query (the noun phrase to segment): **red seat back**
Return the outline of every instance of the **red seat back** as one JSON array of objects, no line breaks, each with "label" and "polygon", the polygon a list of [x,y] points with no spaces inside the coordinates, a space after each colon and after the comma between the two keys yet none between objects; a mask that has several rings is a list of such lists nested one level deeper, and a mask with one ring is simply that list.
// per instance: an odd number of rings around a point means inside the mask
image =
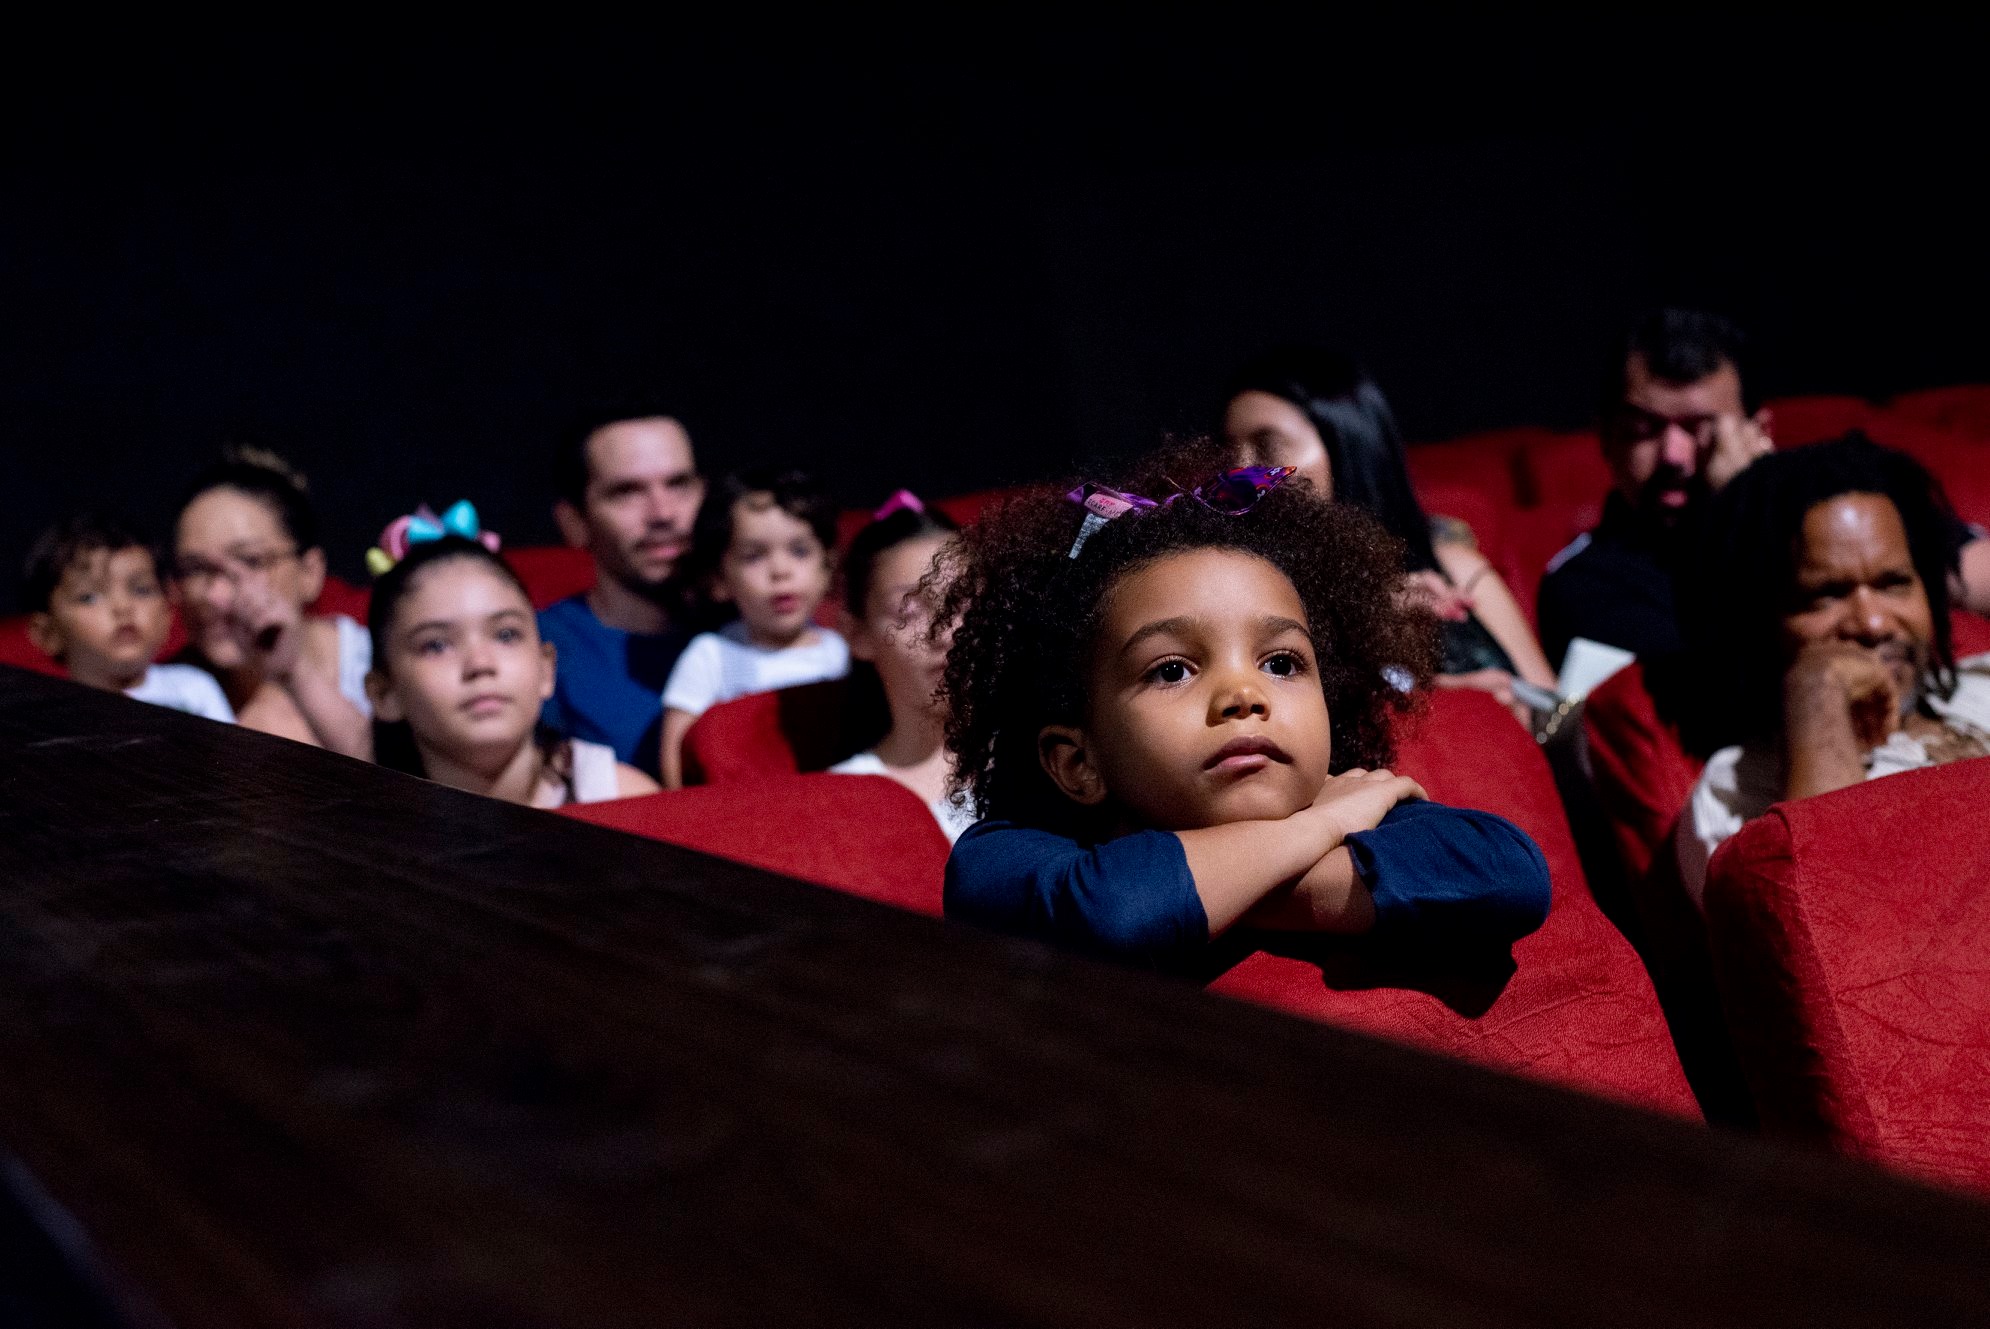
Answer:
[{"label": "red seat back", "polygon": [[745,696],[713,707],[700,716],[685,734],[684,751],[686,782],[694,784],[733,784],[772,776],[821,771],[849,753],[837,750],[844,726],[845,680],[833,680]]},{"label": "red seat back", "polygon": [[1843,395],[1811,395],[1773,399],[1763,404],[1769,415],[1768,429],[1778,448],[1796,446],[1842,435],[1852,429],[1867,429],[1877,414],[1877,408],[1862,398]]},{"label": "red seat back", "polygon": [[1664,849],[1669,835],[1699,776],[1702,764],[1685,751],[1675,726],[1661,719],[1645,682],[1642,664],[1634,663],[1609,678],[1591,693],[1582,714],[1595,786],[1629,879],[1635,883],[1646,875],[1655,856]]},{"label": "red seat back", "polygon": [[1984,438],[1990,438],[1990,385],[1970,384],[1905,393],[1891,399],[1886,408],[1889,413],[1929,425],[1962,432]]},{"label": "red seat back", "polygon": [[1592,432],[1568,432],[1540,431],[1522,447],[1515,461],[1520,498],[1527,507],[1564,504],[1600,506],[1612,487],[1612,478],[1597,435]]},{"label": "red seat back", "polygon": [[18,615],[0,619],[0,665],[9,665],[60,678],[65,675],[64,669],[34,645],[28,635],[28,615]]},{"label": "red seat back", "polygon": [[1414,486],[1420,494],[1430,487],[1471,490],[1504,511],[1520,505],[1515,478],[1515,458],[1522,445],[1546,431],[1528,427],[1477,434],[1443,442],[1412,444],[1405,449],[1406,463]]},{"label": "red seat back", "polygon": [[559,601],[592,589],[596,580],[595,568],[592,557],[587,551],[561,546],[505,547],[502,557],[524,584],[534,609],[543,609]]},{"label": "red seat back", "polygon": [[1933,1177],[1990,1192],[1990,865],[1990,760],[1976,760],[1871,781],[1820,797],[1779,805],[1743,828],[1714,856],[1706,894],[1709,932],[1736,1043],[1765,1126]]},{"label": "red seat back", "polygon": [[1546,760],[1529,735],[1489,695],[1470,691],[1434,692],[1428,716],[1405,735],[1397,768],[1419,778],[1434,799],[1503,814],[1527,831],[1542,848],[1551,872],[1554,901],[1545,926],[1513,947],[1514,971],[1497,990],[1437,993],[1416,988],[1369,985],[1366,976],[1329,974],[1316,964],[1266,953],[1253,955],[1214,983],[1211,990],[1489,1065],[1681,1115],[1699,1116],[1648,977],[1627,941],[1607,922],[1589,893]]},{"label": "red seat back", "polygon": [[693,788],[561,809],[568,816],[731,859],[935,917],[941,913],[943,874],[951,846],[927,807],[917,796],[886,777],[812,774],[766,777],[750,785]]}]

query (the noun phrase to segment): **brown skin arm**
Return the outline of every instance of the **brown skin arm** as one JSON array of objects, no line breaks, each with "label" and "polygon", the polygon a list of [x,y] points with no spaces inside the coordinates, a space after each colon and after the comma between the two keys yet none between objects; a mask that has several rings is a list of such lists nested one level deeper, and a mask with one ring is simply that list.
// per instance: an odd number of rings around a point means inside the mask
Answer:
[{"label": "brown skin arm", "polygon": [[697,718],[689,712],[666,707],[662,723],[660,745],[660,768],[663,789],[683,788],[682,749],[684,737]]},{"label": "brown skin arm", "polygon": [[1785,798],[1800,799],[1858,784],[1865,778],[1864,754],[1884,742],[1899,725],[1899,699],[1895,682],[1886,668],[1866,652],[1837,643],[1821,642],[1805,647],[1785,677],[1784,698]]},{"label": "brown skin arm", "polygon": [[1359,879],[1345,843],[1347,835],[1374,828],[1397,802],[1425,796],[1417,782],[1384,770],[1368,771],[1357,768],[1329,779],[1311,806],[1279,821],[1251,821],[1178,833],[1214,937],[1239,923],[1262,929],[1359,934],[1372,928],[1375,916],[1371,897]]}]

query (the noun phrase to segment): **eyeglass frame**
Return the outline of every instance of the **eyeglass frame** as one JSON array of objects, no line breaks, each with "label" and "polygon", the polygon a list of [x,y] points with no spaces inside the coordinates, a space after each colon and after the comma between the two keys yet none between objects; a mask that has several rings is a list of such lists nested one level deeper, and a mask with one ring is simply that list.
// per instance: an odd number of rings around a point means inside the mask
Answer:
[{"label": "eyeglass frame", "polygon": [[197,594],[218,578],[228,580],[231,585],[238,587],[248,580],[266,578],[284,561],[301,558],[304,551],[294,545],[284,550],[260,550],[249,556],[224,555],[225,563],[234,563],[235,567],[198,562],[190,569],[184,559],[176,557],[170,569],[173,581]]}]

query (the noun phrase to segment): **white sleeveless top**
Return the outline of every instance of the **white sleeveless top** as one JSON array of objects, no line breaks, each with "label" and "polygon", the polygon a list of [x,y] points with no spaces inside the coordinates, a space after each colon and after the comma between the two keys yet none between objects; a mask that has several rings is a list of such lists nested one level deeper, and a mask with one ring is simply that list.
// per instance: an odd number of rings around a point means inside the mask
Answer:
[{"label": "white sleeveless top", "polygon": [[606,745],[573,738],[571,745],[573,802],[582,804],[613,800],[619,797],[617,776],[618,762],[615,750]]}]

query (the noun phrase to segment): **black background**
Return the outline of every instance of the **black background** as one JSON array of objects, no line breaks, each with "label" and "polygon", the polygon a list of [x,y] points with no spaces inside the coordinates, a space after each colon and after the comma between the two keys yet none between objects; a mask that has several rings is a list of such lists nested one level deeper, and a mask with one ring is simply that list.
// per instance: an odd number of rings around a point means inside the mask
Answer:
[{"label": "black background", "polygon": [[179,487],[228,438],[272,443],[312,475],[335,568],[350,575],[378,527],[417,502],[471,497],[513,543],[548,542],[548,455],[558,428],[591,399],[652,391],[690,424],[706,470],[770,461],[812,465],[848,503],[873,503],[898,484],[937,494],[1052,474],[1205,422],[1238,360],[1281,339],[1324,339],[1364,355],[1417,439],[1512,423],[1584,424],[1599,350],[1637,308],[1662,300],[1714,303],[1752,329],[1766,392],[1887,392],[1986,377],[1982,32],[1919,19],[1882,26],[1655,11],[1616,20],[1407,18],[1381,24],[1230,15],[1201,21],[989,16],[807,29],[769,9],[732,27],[555,37],[524,30],[445,36],[344,30],[212,40],[171,31],[15,47],[6,58],[0,345],[0,543],[11,560],[54,512],[84,503],[126,509],[162,528]]}]

